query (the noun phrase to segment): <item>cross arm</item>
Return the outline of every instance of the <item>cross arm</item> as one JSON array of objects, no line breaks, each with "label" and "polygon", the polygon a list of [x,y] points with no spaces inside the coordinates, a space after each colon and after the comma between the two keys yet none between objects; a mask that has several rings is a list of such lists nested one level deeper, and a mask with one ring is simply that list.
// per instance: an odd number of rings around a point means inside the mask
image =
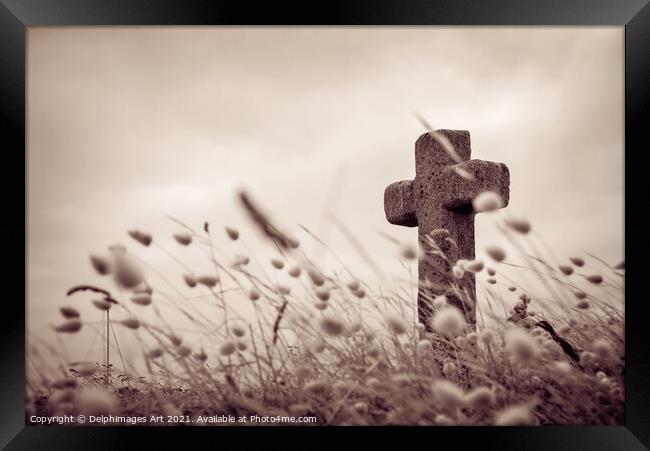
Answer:
[{"label": "cross arm", "polygon": [[510,175],[506,164],[480,160],[470,160],[446,168],[446,178],[451,187],[447,190],[442,205],[449,210],[461,211],[472,210],[472,200],[483,191],[493,191],[500,195],[503,201],[502,207],[507,207],[509,200],[509,193]]},{"label": "cross arm", "polygon": [[386,217],[389,222],[396,225],[400,225],[410,227],[415,227],[418,225],[415,207],[415,200],[413,190],[413,180],[394,182],[386,187],[384,195],[384,208]]}]

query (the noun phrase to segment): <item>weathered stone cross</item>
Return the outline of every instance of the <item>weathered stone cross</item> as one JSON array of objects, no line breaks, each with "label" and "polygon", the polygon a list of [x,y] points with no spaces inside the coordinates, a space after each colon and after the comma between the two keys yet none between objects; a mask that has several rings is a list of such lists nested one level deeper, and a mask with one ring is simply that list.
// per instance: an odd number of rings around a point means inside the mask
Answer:
[{"label": "weathered stone cross", "polygon": [[[393,224],[418,228],[420,245],[425,254],[420,256],[419,267],[418,313],[420,322],[428,326],[428,321],[433,310],[431,302],[437,295],[446,294],[449,301],[465,311],[469,323],[475,328],[475,285],[474,274],[468,271],[460,279],[453,277],[452,268],[457,259],[473,260],[475,255],[474,220],[475,212],[472,205],[473,199],[483,191],[494,191],[502,197],[504,208],[509,202],[509,171],[505,164],[479,160],[470,160],[470,135],[468,131],[454,130],[438,130],[437,133],[448,139],[456,153],[456,160],[442,144],[429,133],[422,134],[415,143],[416,179],[393,183],[385,189],[384,207],[387,220]],[[436,244],[445,256],[436,253]]]}]

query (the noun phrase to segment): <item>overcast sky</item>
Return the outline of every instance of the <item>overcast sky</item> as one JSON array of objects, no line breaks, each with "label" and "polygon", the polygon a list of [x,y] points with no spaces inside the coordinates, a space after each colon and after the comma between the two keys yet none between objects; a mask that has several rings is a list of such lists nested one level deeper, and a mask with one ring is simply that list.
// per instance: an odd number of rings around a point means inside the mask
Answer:
[{"label": "overcast sky", "polygon": [[[423,130],[412,112],[422,114],[434,127],[470,130],[473,157],[507,163],[511,174],[510,211],[525,216],[559,259],[589,251],[613,263],[623,258],[623,28],[451,28],[429,27],[358,28],[31,28],[28,35],[28,214],[29,325],[45,334],[45,324],[59,321],[57,307],[75,302],[65,299],[65,290],[80,282],[101,283],[88,266],[88,254],[119,242],[132,245],[124,231],[135,226],[152,232],[155,239],[195,267],[210,268],[198,255],[174,245],[169,235],[178,229],[163,217],[170,214],[198,228],[207,219],[217,231],[227,224],[241,228],[253,253],[265,255],[270,249],[251,235],[232,193],[245,185],[276,220],[297,233],[299,222],[319,233],[342,258],[356,268],[364,266],[349,245],[323,217],[327,211],[339,217],[388,273],[400,272],[394,249],[377,231],[415,242],[417,231],[387,224],[383,209],[383,189],[391,182],[414,177],[414,142]],[[476,220],[478,255],[485,244],[501,240],[485,214]],[[141,256],[165,266],[165,257],[153,249],[134,249]],[[316,249],[304,234],[297,234],[310,252]]]}]

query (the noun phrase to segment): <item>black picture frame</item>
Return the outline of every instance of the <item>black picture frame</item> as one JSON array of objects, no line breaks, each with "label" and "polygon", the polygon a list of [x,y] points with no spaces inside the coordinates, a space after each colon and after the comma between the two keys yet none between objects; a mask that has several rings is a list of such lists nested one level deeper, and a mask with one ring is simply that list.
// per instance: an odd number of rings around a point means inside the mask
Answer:
[{"label": "black picture frame", "polygon": [[[335,0],[297,5],[274,2],[243,2],[171,0],[0,0],[0,93],[4,167],[4,175],[1,179],[4,209],[0,230],[5,258],[1,266],[5,285],[3,307],[4,323],[1,327],[0,444],[8,449],[119,449],[137,446],[138,435],[145,433],[173,447],[172,436],[185,435],[181,447],[207,440],[208,446],[224,446],[238,428],[179,428],[43,427],[25,426],[24,409],[25,357],[25,311],[19,299],[26,299],[26,209],[26,190],[22,206],[19,191],[27,186],[25,124],[26,27],[73,25],[481,25],[612,25],[625,27],[625,146],[626,336],[626,426],[616,427],[409,428],[397,437],[395,428],[354,428],[369,438],[381,439],[387,445],[392,439],[402,446],[449,446],[462,447],[472,441],[485,449],[608,449],[617,450],[646,449],[650,444],[650,366],[649,327],[645,324],[649,301],[644,291],[645,271],[649,269],[647,253],[649,249],[650,221],[644,213],[648,205],[646,128],[649,124],[650,95],[650,7],[647,0],[449,0],[355,1]],[[248,428],[238,430],[248,437],[271,434],[264,448],[285,447],[294,443],[300,447],[339,446],[330,429],[316,428],[255,428],[251,434]],[[21,287],[19,262],[23,262],[25,282]],[[241,443],[233,442],[233,447],[247,449]]]}]

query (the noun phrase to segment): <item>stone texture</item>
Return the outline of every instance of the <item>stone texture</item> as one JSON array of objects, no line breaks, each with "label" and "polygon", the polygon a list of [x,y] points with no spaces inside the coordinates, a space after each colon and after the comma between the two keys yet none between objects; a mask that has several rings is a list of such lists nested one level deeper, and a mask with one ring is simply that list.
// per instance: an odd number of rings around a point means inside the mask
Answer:
[{"label": "stone texture", "polygon": [[[509,202],[509,170],[504,164],[471,159],[470,135],[468,131],[454,130],[439,130],[436,132],[448,138],[462,162],[458,163],[430,133],[422,134],[415,143],[416,175],[415,180],[395,182],[385,189],[384,204],[387,221],[393,224],[418,228],[420,245],[425,253],[419,262],[418,312],[420,321],[427,326],[431,312],[430,301],[438,295],[445,293],[450,301],[465,311],[470,323],[475,324],[475,282],[473,273],[467,273],[460,279],[455,278],[450,270],[458,259],[473,259],[475,255],[474,222],[475,213],[472,207],[472,201],[480,192],[488,190],[496,192],[502,196],[504,208]],[[445,257],[435,253],[438,247]]]}]

